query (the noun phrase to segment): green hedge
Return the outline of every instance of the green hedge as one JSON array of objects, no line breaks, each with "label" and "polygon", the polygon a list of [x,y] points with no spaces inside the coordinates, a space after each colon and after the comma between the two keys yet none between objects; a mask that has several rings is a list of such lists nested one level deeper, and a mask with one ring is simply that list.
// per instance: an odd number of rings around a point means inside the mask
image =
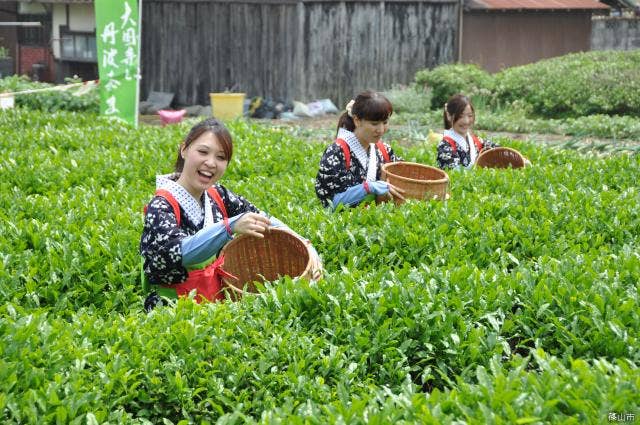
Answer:
[{"label": "green hedge", "polygon": [[577,53],[541,61],[530,65],[509,68],[495,75],[495,93],[497,101],[506,103],[521,99],[533,108],[533,112],[542,116],[554,118],[566,116],[576,117],[595,114],[612,114],[640,116],[640,51],[596,51],[585,53]]},{"label": "green hedge", "polygon": [[[475,102],[479,100],[493,108],[524,108],[533,115],[551,118],[574,118],[595,114],[640,116],[640,51],[594,51],[583,53],[577,53],[540,61],[535,63],[506,69],[494,75],[489,74],[473,65],[443,65],[430,70],[417,71],[415,78],[416,83],[430,87],[433,91],[432,109],[439,109],[450,95],[461,92],[471,96]],[[515,101],[518,106],[511,106]]]},{"label": "green hedge", "polygon": [[463,93],[471,97],[474,102],[480,97],[485,97],[490,95],[493,88],[493,80],[491,75],[476,65],[470,64],[450,64],[439,66],[431,70],[423,70],[416,72],[415,79],[416,84],[432,90],[432,100],[431,105],[432,109],[442,109],[447,100],[453,95],[459,93]]},{"label": "green hedge", "polygon": [[390,89],[383,92],[384,95],[389,99],[393,106],[394,114],[403,113],[422,112],[429,109],[431,104],[431,91],[426,89],[420,85],[413,84],[407,87],[399,86],[395,86]]}]

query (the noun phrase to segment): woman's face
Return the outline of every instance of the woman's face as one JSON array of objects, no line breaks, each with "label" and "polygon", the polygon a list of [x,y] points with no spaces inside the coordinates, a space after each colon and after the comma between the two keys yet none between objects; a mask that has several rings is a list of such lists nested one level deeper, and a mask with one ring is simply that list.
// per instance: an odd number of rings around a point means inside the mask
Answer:
[{"label": "woman's face", "polygon": [[475,117],[472,109],[470,105],[467,105],[462,114],[452,125],[453,130],[457,133],[464,136],[472,129],[474,122]]},{"label": "woman's face", "polygon": [[377,142],[385,134],[388,129],[388,119],[383,121],[372,121],[355,117],[354,118],[355,128],[354,132],[362,144],[366,145]]},{"label": "woman's face", "polygon": [[228,159],[226,154],[216,136],[212,132],[208,131],[202,134],[187,147],[182,148],[181,153],[184,160],[184,167],[178,181],[194,198],[199,199],[204,191],[210,187],[220,179],[226,170],[228,163]]}]

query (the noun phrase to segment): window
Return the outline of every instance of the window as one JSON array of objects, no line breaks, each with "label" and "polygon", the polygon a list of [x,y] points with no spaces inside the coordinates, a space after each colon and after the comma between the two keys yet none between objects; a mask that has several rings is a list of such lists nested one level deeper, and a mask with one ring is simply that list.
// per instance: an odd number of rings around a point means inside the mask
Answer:
[{"label": "window", "polygon": [[18,42],[22,45],[39,46],[43,46],[47,45],[48,39],[47,34],[50,34],[51,23],[49,15],[19,15],[20,22],[39,22],[43,25],[39,27],[18,27]]},{"label": "window", "polygon": [[92,33],[64,32],[61,30],[60,45],[61,59],[66,60],[89,62],[97,62],[96,36]]}]

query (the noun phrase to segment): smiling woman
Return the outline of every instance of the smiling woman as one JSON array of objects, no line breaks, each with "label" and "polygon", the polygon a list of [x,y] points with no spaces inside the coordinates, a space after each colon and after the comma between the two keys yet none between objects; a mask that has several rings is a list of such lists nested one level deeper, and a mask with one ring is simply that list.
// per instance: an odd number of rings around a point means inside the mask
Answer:
[{"label": "smiling woman", "polygon": [[[221,277],[227,275],[222,268],[224,259],[216,256],[223,246],[236,235],[248,235],[260,238],[272,227],[289,229],[278,220],[268,216],[244,198],[218,183],[225,173],[233,152],[232,138],[225,126],[213,117],[194,126],[179,147],[174,174],[157,176],[155,196],[147,206],[140,248],[143,259],[143,279],[151,290],[144,304],[148,311],[161,302],[161,296],[171,298],[188,294],[196,289],[197,301],[222,299]],[[316,250],[311,251],[317,257]]]},{"label": "smiling woman", "polygon": [[470,100],[467,96],[460,94],[456,94],[448,99],[444,106],[444,126],[445,130],[442,139],[438,145],[437,150],[437,158],[438,166],[443,169],[471,168],[476,162],[478,157],[481,153],[498,145],[488,140],[483,140],[471,132],[475,123],[475,110]]}]

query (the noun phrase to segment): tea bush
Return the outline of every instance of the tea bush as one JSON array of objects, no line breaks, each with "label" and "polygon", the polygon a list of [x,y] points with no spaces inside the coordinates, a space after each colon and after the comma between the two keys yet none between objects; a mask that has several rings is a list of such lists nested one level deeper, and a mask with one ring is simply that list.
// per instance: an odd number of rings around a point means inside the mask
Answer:
[{"label": "tea bush", "polygon": [[506,103],[521,99],[532,107],[535,113],[545,117],[555,118],[564,117],[577,117],[595,114],[609,114],[629,115],[640,117],[640,51],[593,51],[582,53],[576,53],[540,61],[533,64],[505,69],[495,75],[495,94],[497,102]]},{"label": "tea bush", "polygon": [[431,109],[442,109],[450,96],[459,93],[463,93],[471,97],[473,102],[479,102],[481,98],[489,98],[493,90],[493,77],[487,72],[476,65],[472,64],[449,64],[438,66],[431,70],[421,70],[416,73],[414,78],[417,85],[420,85],[432,91]]},{"label": "tea bush", "polygon": [[[50,112],[58,111],[62,110],[67,111],[79,111],[99,113],[99,90],[94,88],[82,95],[78,95],[78,88],[73,89],[45,91],[26,94],[19,94],[15,95],[15,105],[19,107]],[[41,89],[54,87],[54,84],[39,82],[33,82],[26,76],[21,76],[15,75],[0,79],[0,92],[18,92],[33,89]],[[71,84],[81,80],[67,79],[66,83]]]},{"label": "tea bush", "polygon": [[[537,146],[508,139],[496,140],[522,151],[535,165],[526,170],[479,170],[450,173],[451,200],[362,207],[335,213],[322,209],[312,189],[318,162],[326,143],[302,142],[291,129],[237,121],[228,125],[234,137],[234,155],[223,182],[310,239],[324,260],[325,278],[316,284],[284,278],[266,285],[262,294],[235,302],[198,305],[188,300],[144,314],[138,276],[142,207],[153,194],[155,174],[170,172],[180,141],[193,121],[165,127],[131,128],[92,114],[16,110],[0,111],[3,153],[0,162],[0,420],[4,423],[454,423],[604,423],[614,414],[638,413],[640,382],[638,283],[640,278],[639,156],[619,153],[603,156]],[[407,160],[434,164],[435,147],[418,144],[395,149]]]},{"label": "tea bush", "polygon": [[576,118],[595,114],[640,116],[640,51],[592,51],[581,53],[574,53],[525,65],[507,68],[492,75],[472,64],[449,64],[419,71],[415,75],[416,83],[433,89],[432,109],[440,109],[451,95],[461,93],[471,96],[474,103],[479,103],[493,109],[510,109],[515,101],[519,102],[518,109],[524,105],[528,115],[557,119],[564,118]]},{"label": "tea bush", "polygon": [[[516,104],[509,108],[493,110],[485,106],[477,107],[475,129],[498,132],[523,133],[537,133],[567,135],[579,138],[596,138],[613,139],[609,146],[614,149],[618,141],[624,140],[631,141],[640,140],[640,118],[629,116],[612,116],[599,114],[574,118],[548,119],[531,117]],[[393,116],[389,135],[407,140],[407,135],[409,139],[421,142],[425,140],[429,130],[439,130],[443,128],[442,110],[431,111],[427,109],[421,112],[403,113]]]}]

